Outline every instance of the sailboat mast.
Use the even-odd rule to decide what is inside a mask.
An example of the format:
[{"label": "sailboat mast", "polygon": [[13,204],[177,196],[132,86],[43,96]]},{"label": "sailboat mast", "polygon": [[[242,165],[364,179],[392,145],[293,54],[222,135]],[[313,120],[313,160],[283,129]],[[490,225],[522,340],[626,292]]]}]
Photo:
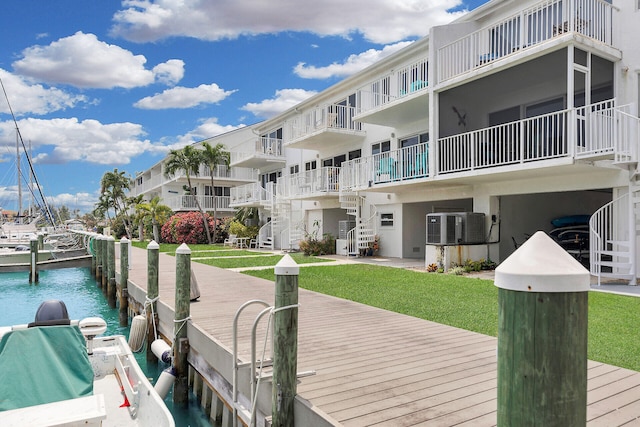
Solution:
[{"label": "sailboat mast", "polygon": [[20,155],[19,131],[16,125],[16,167],[17,171],[18,193],[18,222],[22,224],[22,184],[21,169],[20,160],[21,156]]}]

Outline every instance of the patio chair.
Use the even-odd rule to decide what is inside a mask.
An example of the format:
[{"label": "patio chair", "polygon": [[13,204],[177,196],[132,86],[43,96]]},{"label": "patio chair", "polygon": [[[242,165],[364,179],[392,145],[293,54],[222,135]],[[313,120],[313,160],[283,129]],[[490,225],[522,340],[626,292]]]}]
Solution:
[{"label": "patio chair", "polygon": [[236,245],[237,241],[237,235],[235,234],[230,234],[228,238],[223,241],[223,247],[226,246],[234,247]]},{"label": "patio chair", "polygon": [[258,243],[256,238],[249,240],[249,248],[258,248]]}]

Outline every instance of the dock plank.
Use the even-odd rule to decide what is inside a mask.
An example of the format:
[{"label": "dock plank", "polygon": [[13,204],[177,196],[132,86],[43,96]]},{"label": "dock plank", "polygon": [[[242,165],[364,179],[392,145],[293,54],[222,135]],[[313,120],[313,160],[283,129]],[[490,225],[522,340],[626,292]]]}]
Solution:
[{"label": "dock plank", "polygon": [[[497,391],[496,338],[301,289],[299,301],[298,371],[316,370],[316,375],[299,379],[298,398],[309,408],[326,415],[327,425],[348,426],[492,426],[496,425]],[[240,306],[248,300],[259,299],[272,305],[274,298],[274,282],[197,263],[192,263],[201,294],[199,300],[191,304],[191,320],[224,350],[231,351],[233,338],[232,329],[233,317]],[[637,425],[640,414],[640,373],[594,361],[588,361],[588,426]],[[175,290],[175,257],[160,253],[160,302],[173,311]],[[254,319],[264,307],[256,305],[247,309],[240,318],[238,329],[238,351],[241,362],[249,361],[251,332]],[[146,251],[134,248],[133,263],[128,278],[137,288],[146,289]],[[265,321],[257,329],[257,348],[261,351],[267,329]],[[165,330],[172,330],[172,319],[160,318]]]}]

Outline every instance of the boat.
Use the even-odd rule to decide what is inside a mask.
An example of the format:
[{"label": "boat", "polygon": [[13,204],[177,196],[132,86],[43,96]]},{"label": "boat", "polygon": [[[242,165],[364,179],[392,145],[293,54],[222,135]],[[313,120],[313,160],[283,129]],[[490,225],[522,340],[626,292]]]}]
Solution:
[{"label": "boat", "polygon": [[66,307],[62,301],[50,300],[42,303],[37,311],[34,322],[28,324],[0,328],[0,370],[3,380],[0,384],[0,418],[2,426],[138,426],[175,427],[175,422],[163,400],[143,373],[123,335],[101,336],[106,330],[106,323],[102,318],[92,317],[76,321],[69,320]]}]

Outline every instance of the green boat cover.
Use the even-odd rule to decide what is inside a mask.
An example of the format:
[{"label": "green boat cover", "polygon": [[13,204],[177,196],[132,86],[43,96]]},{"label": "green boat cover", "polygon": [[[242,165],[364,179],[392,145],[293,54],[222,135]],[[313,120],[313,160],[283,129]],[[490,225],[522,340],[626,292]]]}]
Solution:
[{"label": "green boat cover", "polygon": [[94,374],[86,349],[85,340],[77,326],[49,326],[16,330],[6,333],[0,341],[0,411],[8,410],[92,395]]}]

